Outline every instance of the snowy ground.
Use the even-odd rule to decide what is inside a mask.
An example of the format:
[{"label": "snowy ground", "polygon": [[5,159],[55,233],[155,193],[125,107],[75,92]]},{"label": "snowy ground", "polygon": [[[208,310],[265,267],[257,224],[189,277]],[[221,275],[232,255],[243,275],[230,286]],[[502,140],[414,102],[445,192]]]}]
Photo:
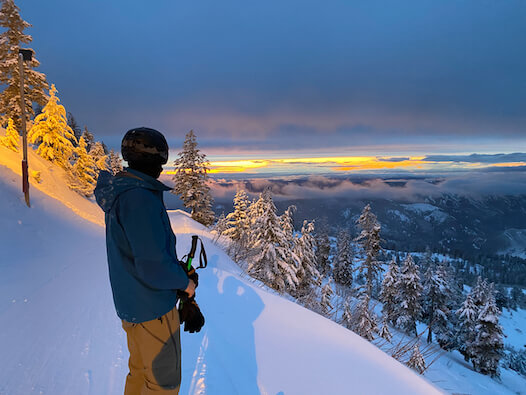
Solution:
[{"label": "snowy ground", "polygon": [[[61,203],[35,188],[32,189],[32,208],[26,208],[19,192],[20,178],[4,166],[0,166],[0,239],[2,243],[2,258],[0,262],[0,319],[3,327],[0,333],[0,394],[122,394],[128,354],[123,331],[114,312],[107,274],[103,228],[80,217]],[[353,333],[328,320],[253,284],[240,274],[239,268],[208,238],[209,234],[183,213],[170,213],[178,239],[178,251],[181,256],[188,250],[191,233],[200,233],[204,237],[209,257],[209,268],[201,272],[198,300],[207,319],[206,325],[199,334],[183,334],[183,382],[181,394],[302,394],[343,394],[357,391],[364,394],[425,394],[440,393],[431,384]]]},{"label": "snowy ground", "polygon": [[[20,177],[7,168],[18,164],[4,153],[5,149],[0,147],[0,234],[2,250],[0,262],[0,367],[0,395],[50,394],[121,394],[127,369],[127,351],[124,333],[114,311],[107,273],[103,227],[99,226],[93,203],[76,195],[58,193],[61,179],[53,179],[48,172],[57,173],[43,166],[40,190],[32,187],[32,209],[26,207],[19,191]],[[208,322],[199,334],[183,334],[183,381],[181,394],[270,394],[274,395],[315,394],[431,394],[440,392],[430,382],[452,393],[489,394],[517,393],[526,386],[526,381],[513,373],[502,375],[506,385],[475,373],[459,358],[449,356],[440,360],[426,374],[427,381],[348,330],[283,298],[253,284],[211,239],[207,230],[178,211],[169,213],[178,239],[177,248],[180,257],[187,252],[191,234],[200,234],[204,239],[209,257],[209,267],[202,272],[197,297]],[[66,205],[49,196],[47,180],[55,182],[54,197],[65,201]]]}]

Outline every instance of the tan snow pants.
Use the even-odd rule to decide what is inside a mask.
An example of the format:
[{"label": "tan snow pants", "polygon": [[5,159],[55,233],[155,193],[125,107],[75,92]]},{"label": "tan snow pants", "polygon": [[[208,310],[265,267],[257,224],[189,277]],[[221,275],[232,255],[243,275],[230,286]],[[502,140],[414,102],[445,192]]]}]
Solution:
[{"label": "tan snow pants", "polygon": [[175,307],[170,312],[157,319],[140,323],[130,323],[123,320],[122,325],[127,334],[128,349],[130,354],[129,363],[129,373],[126,379],[125,395],[169,394],[174,395],[179,394],[181,379],[181,364],[180,327],[179,314]]}]

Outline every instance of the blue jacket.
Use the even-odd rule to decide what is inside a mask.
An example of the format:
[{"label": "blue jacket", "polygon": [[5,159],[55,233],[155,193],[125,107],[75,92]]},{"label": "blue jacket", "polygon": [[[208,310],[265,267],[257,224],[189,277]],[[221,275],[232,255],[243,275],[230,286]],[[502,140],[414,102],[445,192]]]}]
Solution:
[{"label": "blue jacket", "polygon": [[185,272],[178,262],[175,249],[176,239],[171,227],[162,196],[163,192],[171,189],[154,178],[132,169],[128,169],[116,177],[105,171],[100,173],[95,191],[96,200],[105,213],[107,254],[110,280],[117,314],[121,319],[134,323],[144,322],[162,316],[173,308],[177,301],[177,290],[185,290],[189,281]]}]

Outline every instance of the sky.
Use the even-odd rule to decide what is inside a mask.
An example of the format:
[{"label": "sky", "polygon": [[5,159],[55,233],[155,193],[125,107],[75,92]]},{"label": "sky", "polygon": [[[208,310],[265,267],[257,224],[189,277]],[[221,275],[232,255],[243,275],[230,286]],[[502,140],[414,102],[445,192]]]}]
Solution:
[{"label": "sky", "polygon": [[[453,1],[299,0],[252,2],[237,0],[154,1],[122,0],[46,1],[16,0],[23,18],[32,24],[33,48],[49,81],[56,84],[62,104],[85,126],[112,148],[118,148],[123,134],[134,126],[149,126],[164,132],[172,149],[170,160],[175,159],[186,133],[193,128],[203,151],[212,162],[212,172],[220,175],[241,174],[253,175],[332,174],[391,172],[406,173],[437,172],[525,166],[526,135],[526,2],[519,0],[495,1],[473,0]],[[494,155],[518,153],[516,157]]]}]

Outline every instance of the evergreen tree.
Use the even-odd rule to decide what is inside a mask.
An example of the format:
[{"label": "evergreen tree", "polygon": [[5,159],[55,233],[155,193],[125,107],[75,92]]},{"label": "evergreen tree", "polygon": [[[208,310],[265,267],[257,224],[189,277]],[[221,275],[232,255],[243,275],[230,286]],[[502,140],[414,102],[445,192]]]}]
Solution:
[{"label": "evergreen tree", "polygon": [[384,319],[392,324],[395,324],[398,318],[396,314],[397,310],[398,300],[397,298],[399,285],[399,268],[395,259],[393,258],[389,265],[388,270],[384,276],[380,297],[380,301],[383,303],[382,312]]},{"label": "evergreen tree", "polygon": [[361,233],[355,240],[360,244],[366,258],[359,264],[358,269],[359,273],[363,275],[365,279],[365,289],[370,298],[371,297],[374,284],[379,272],[382,270],[382,264],[377,258],[381,249],[380,244],[381,240],[380,235],[381,227],[372,211],[369,204],[364,207],[361,215],[357,221],[358,226],[361,228]]},{"label": "evergreen tree", "polygon": [[322,288],[320,306],[321,306],[322,314],[327,317],[331,317],[330,316],[333,310],[332,302],[331,300],[334,293],[332,287],[332,279],[328,277],[328,280],[324,287]]},{"label": "evergreen tree", "polygon": [[407,366],[415,370],[421,374],[423,374],[427,368],[426,365],[425,361],[420,351],[418,343],[413,347],[413,350],[410,358],[408,362],[407,361]]},{"label": "evergreen tree", "polygon": [[253,226],[254,241],[253,246],[258,252],[248,265],[248,272],[256,278],[262,281],[270,287],[281,293],[294,291],[298,283],[296,275],[296,268],[299,263],[299,259],[290,248],[290,243],[280,225],[279,218],[276,213],[276,208],[273,202],[270,190],[265,190],[260,197],[263,213],[255,222]]},{"label": "evergreen tree", "polygon": [[499,362],[503,355],[503,330],[499,323],[500,312],[495,302],[494,293],[489,289],[485,304],[481,309],[476,321],[475,333],[476,332],[474,341],[470,345],[470,352],[474,369],[478,372],[495,377],[499,377]]},{"label": "evergreen tree", "polygon": [[15,152],[18,152],[19,144],[19,135],[14,126],[14,123],[12,119],[8,119],[8,124],[6,130],[6,135],[0,137],[0,144]]},{"label": "evergreen tree", "polygon": [[479,313],[479,308],[475,305],[471,291],[467,296],[461,307],[456,312],[459,318],[458,327],[458,335],[459,352],[463,355],[465,360],[468,361],[473,357],[473,346],[476,336],[476,323]]},{"label": "evergreen tree", "polygon": [[[28,44],[32,41],[32,37],[23,31],[32,25],[23,20],[20,15],[19,8],[15,5],[13,0],[2,0],[0,10],[0,27],[6,30],[0,34],[0,82],[5,88],[0,94],[0,112],[2,116],[2,125],[6,124],[9,119],[13,119],[16,131],[21,129],[21,107],[19,62],[18,64],[19,50],[24,44]],[[45,75],[35,70],[40,64],[34,55],[31,62],[24,61],[24,82],[25,109],[28,119],[34,115],[33,102],[43,105],[48,101],[45,92],[48,88]]]},{"label": "evergreen tree", "polygon": [[328,226],[324,220],[322,220],[319,227],[315,237],[316,243],[316,248],[317,268],[321,275],[325,275],[329,274],[331,269],[330,254],[331,248],[329,236],[328,231]]},{"label": "evergreen tree", "polygon": [[316,267],[315,240],[313,235],[314,229],[314,222],[310,222],[304,221],[301,230],[301,236],[296,238],[295,241],[293,250],[295,254],[299,259],[299,264],[297,272],[298,285],[294,294],[294,296],[300,300],[302,300],[312,294],[313,289],[319,287],[321,283],[321,276]]},{"label": "evergreen tree", "polygon": [[106,155],[102,143],[97,141],[93,144],[89,150],[89,154],[93,159],[95,163],[98,170],[102,170],[109,171],[108,160],[108,155]]},{"label": "evergreen tree", "polygon": [[95,187],[98,175],[97,171],[97,167],[93,157],[88,154],[86,150],[86,143],[83,137],[81,137],[75,150],[77,159],[72,168],[71,174],[73,177],[69,184],[71,188],[75,190],[79,193],[87,197],[91,196]]},{"label": "evergreen tree", "polygon": [[59,104],[59,99],[56,95],[57,91],[53,83],[50,90],[50,96],[48,102],[43,109],[43,112],[36,117],[33,126],[28,134],[28,142],[38,145],[37,153],[45,159],[55,163],[65,169],[70,168],[70,160],[74,151],[73,142],[76,142],[73,132],[67,123],[65,108]]},{"label": "evergreen tree", "polygon": [[72,130],[74,134],[77,141],[81,137],[82,133],[81,129],[76,120],[71,112],[68,112],[67,117],[68,124]]},{"label": "evergreen tree", "polygon": [[349,232],[346,230],[341,230],[338,235],[337,248],[336,256],[334,260],[334,265],[333,276],[336,283],[346,287],[351,287],[353,280],[352,255]]},{"label": "evergreen tree", "polygon": [[354,331],[361,336],[370,341],[374,339],[374,334],[378,332],[378,328],[375,315],[369,308],[370,297],[366,292],[362,292],[354,316]]},{"label": "evergreen tree", "polygon": [[90,132],[86,126],[85,125],[82,135],[86,143],[86,151],[89,152],[94,144],[95,144],[95,140],[94,135]]},{"label": "evergreen tree", "polygon": [[392,335],[390,331],[386,317],[384,315],[382,323],[382,327],[379,333],[379,336],[389,342],[391,342],[392,338]]},{"label": "evergreen tree", "polygon": [[449,313],[448,304],[451,294],[447,280],[447,274],[443,265],[435,265],[431,262],[424,276],[422,305],[423,309],[422,314],[423,321],[428,324],[428,331],[427,342],[432,343],[432,333],[436,332],[439,342],[444,344],[448,342],[448,319]]},{"label": "evergreen tree", "polygon": [[247,193],[241,188],[236,194],[234,198],[234,211],[226,216],[226,228],[223,234],[229,237],[233,240],[239,242],[246,236],[249,229],[248,214],[249,201]]},{"label": "evergreen tree", "polygon": [[112,174],[115,175],[121,171],[123,170],[122,161],[119,155],[112,149],[109,154],[109,168]]},{"label": "evergreen tree", "polygon": [[213,201],[207,181],[208,181],[208,167],[209,163],[205,154],[201,153],[197,146],[196,137],[192,129],[186,136],[183,145],[183,150],[178,154],[179,158],[174,161],[175,173],[173,178],[175,185],[173,192],[177,194],[182,200],[185,207],[191,209],[192,218],[206,226],[211,225],[214,221],[214,214],[212,210]]},{"label": "evergreen tree", "polygon": [[228,224],[225,216],[223,212],[219,217],[215,225],[214,225],[212,230],[216,233],[216,237],[223,235],[228,228]]},{"label": "evergreen tree", "polygon": [[398,316],[396,325],[406,332],[413,335],[417,336],[416,327],[416,322],[421,316],[421,310],[420,300],[422,292],[422,287],[418,273],[419,270],[417,265],[413,261],[411,254],[408,253],[400,272],[400,276],[398,298],[398,304],[396,314]]},{"label": "evergreen tree", "polygon": [[351,309],[350,304],[348,299],[346,299],[344,303],[342,316],[341,321],[341,325],[349,329],[353,329],[354,322]]}]

